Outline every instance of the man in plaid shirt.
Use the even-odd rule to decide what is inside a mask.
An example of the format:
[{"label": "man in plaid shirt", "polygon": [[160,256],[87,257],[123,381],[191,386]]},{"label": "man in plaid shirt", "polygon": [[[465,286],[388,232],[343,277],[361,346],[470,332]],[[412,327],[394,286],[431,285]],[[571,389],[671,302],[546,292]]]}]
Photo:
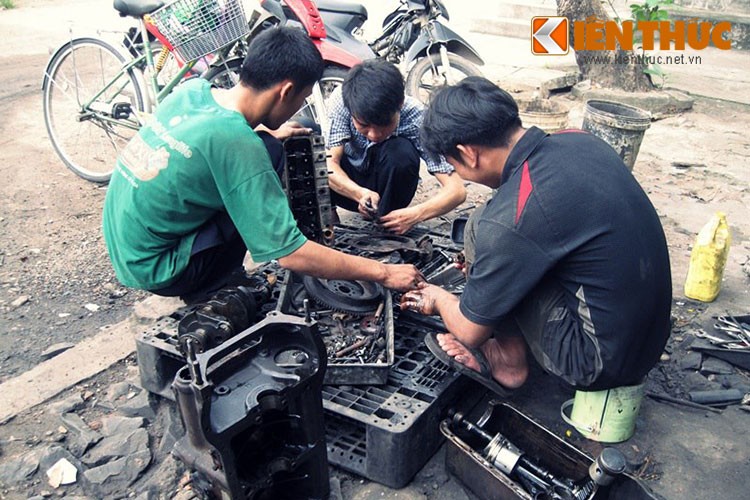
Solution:
[{"label": "man in plaid shirt", "polygon": [[[328,105],[330,127],[327,136],[327,147],[329,151],[329,179],[333,204],[351,211],[357,211],[369,218],[376,218],[386,229],[402,235],[417,223],[444,214],[462,203],[466,196],[463,181],[442,156],[436,159],[427,154],[420,143],[419,132],[425,107],[413,97],[405,97],[403,76],[393,64],[380,60],[372,59],[355,66],[348,74],[342,86],[331,95]],[[435,176],[441,186],[438,193],[425,202],[409,206],[415,194],[419,178],[420,158],[426,162],[428,172]]]}]

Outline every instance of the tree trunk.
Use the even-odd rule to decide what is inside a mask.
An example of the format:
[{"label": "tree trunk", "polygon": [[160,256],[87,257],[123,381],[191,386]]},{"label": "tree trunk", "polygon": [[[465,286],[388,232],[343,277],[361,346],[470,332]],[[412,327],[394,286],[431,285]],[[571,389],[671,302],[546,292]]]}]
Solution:
[{"label": "tree trunk", "polygon": [[[628,58],[632,61],[634,55],[633,51],[618,50],[604,51],[575,51],[576,60],[583,79],[589,79],[594,86],[622,89],[628,91],[646,91],[653,88],[650,79],[643,71],[646,66],[640,63],[615,64],[615,60]],[[610,19],[600,2],[596,0],[557,0],[558,10],[558,15],[565,16],[569,19],[569,35],[572,48],[574,41],[573,21],[584,21],[592,17],[598,20],[606,21]],[[601,58],[607,57],[610,62],[606,63],[599,62],[595,64],[590,62],[592,57]]]}]

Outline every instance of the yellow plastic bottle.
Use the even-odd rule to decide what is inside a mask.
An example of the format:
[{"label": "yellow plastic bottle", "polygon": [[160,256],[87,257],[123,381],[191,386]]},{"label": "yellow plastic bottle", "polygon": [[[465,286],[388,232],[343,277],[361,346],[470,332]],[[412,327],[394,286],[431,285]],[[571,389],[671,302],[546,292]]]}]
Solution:
[{"label": "yellow plastic bottle", "polygon": [[722,277],[728,254],[731,241],[731,236],[725,214],[718,211],[700,231],[697,236],[692,251],[684,291],[687,297],[705,302],[711,302],[716,298],[720,290]]}]

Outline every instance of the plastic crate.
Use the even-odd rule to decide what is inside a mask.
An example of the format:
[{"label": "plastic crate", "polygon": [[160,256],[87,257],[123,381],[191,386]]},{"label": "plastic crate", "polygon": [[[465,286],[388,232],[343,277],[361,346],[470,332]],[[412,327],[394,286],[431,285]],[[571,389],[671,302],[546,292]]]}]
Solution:
[{"label": "plastic crate", "polygon": [[352,386],[324,386],[322,395],[325,413],[329,463],[392,488],[400,488],[406,485],[434,454],[444,440],[439,430],[439,425],[449,407],[466,410],[475,405],[484,392],[479,385],[449,369],[430,354],[423,342],[424,335],[431,330],[429,326],[405,320],[396,321],[395,349],[396,359],[385,385],[356,387]]}]

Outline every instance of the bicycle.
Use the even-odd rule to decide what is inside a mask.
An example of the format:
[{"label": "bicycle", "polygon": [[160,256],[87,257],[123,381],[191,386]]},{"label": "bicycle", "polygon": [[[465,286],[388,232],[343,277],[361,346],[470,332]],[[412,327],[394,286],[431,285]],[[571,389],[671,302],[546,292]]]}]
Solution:
[{"label": "bicycle", "polygon": [[[126,35],[126,43],[112,43],[100,35],[73,37],[54,52],[48,63],[43,80],[43,110],[46,127],[55,151],[69,169],[86,180],[103,183],[110,179],[119,150],[124,147],[168,94],[192,71],[198,61],[227,47],[246,36],[250,29],[240,0],[174,0],[166,2],[114,0],[114,8],[123,16],[138,20],[138,27]],[[166,60],[174,56],[179,68],[174,75],[163,75]]]}]

